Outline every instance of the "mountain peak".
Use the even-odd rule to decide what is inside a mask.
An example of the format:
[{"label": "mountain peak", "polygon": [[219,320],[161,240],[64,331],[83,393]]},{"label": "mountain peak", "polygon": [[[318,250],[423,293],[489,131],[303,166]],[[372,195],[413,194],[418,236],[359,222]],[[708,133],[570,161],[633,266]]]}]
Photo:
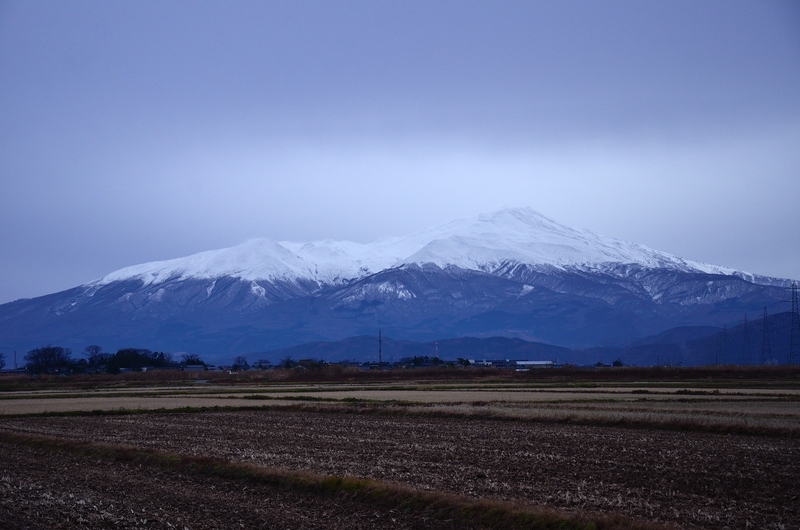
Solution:
[{"label": "mountain peak", "polygon": [[560,224],[529,208],[508,208],[491,213],[458,220],[405,237],[384,239],[366,245],[349,241],[277,242],[270,239],[254,239],[233,247],[125,268],[87,285],[28,301],[0,306],[0,347],[22,349],[55,340],[65,340],[70,348],[80,341],[123,347],[135,343],[163,349],[197,348],[199,352],[250,351],[323,339],[333,340],[383,329],[407,338],[453,336],[475,334],[525,336],[558,344],[586,346],[652,335],[679,325],[715,325],[732,321],[754,308],[778,309],[788,281],[750,275],[685,260],[646,247]]},{"label": "mountain peak", "polygon": [[505,222],[512,220],[516,220],[530,225],[559,224],[530,207],[505,207],[505,208],[492,212],[478,215],[477,219],[480,221]]},{"label": "mountain peak", "polygon": [[441,267],[453,266],[487,272],[509,263],[517,263],[533,267],[578,268],[592,268],[608,264],[634,264],[650,268],[663,268],[732,274],[736,271],[689,261],[634,243],[625,242],[561,224],[528,207],[511,207],[469,218],[456,220],[406,237],[384,239],[367,244],[335,240],[304,242],[276,242],[270,239],[254,239],[230,248],[203,252],[182,258],[136,265],[112,273],[94,283],[105,284],[118,280],[137,279],[147,285],[177,279],[211,279],[228,276],[250,281],[310,281],[322,285],[332,285],[360,278],[390,268],[410,264],[434,264]]}]

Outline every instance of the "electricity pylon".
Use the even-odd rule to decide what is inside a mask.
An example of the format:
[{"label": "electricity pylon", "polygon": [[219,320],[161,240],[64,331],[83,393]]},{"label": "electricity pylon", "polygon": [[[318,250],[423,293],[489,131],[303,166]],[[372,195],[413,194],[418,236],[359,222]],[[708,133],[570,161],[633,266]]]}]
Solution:
[{"label": "electricity pylon", "polygon": [[748,365],[752,364],[752,354],[749,331],[749,325],[748,320],[746,312],[745,314],[743,328],[743,352],[742,356],[743,364]]},{"label": "electricity pylon", "polygon": [[798,311],[798,289],[797,282],[793,280],[791,288],[791,314],[790,337],[790,346],[788,355],[787,364],[791,365],[800,360],[800,315]]},{"label": "electricity pylon", "polygon": [[763,314],[762,335],[761,365],[764,365],[771,357],[771,347],[769,339],[768,322],[768,317],[767,308],[765,305]]}]

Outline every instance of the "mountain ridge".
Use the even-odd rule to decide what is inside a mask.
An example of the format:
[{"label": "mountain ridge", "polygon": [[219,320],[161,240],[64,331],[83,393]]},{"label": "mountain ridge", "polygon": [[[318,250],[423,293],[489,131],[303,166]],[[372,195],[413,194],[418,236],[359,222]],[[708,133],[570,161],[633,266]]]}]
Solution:
[{"label": "mountain ridge", "polygon": [[[140,279],[147,285],[177,278],[211,279],[229,276],[251,281],[300,279],[317,283],[320,288],[326,285],[337,285],[388,269],[411,264],[434,264],[442,267],[453,265],[470,270],[493,271],[510,262],[537,267],[604,269],[604,265],[616,263],[634,264],[646,267],[736,275],[758,283],[761,277],[725,267],[688,260],[638,244],[606,237],[584,229],[577,229],[560,224],[528,208],[509,208],[492,213],[455,221],[402,238],[387,238],[365,244],[339,240],[303,242],[278,242],[264,238],[251,240],[234,247],[202,252],[186,257],[131,266],[113,272],[86,285],[102,285],[115,281]],[[774,278],[763,277],[767,281],[782,281]]]},{"label": "mountain ridge", "polygon": [[256,240],[228,249],[202,252],[188,257],[131,266],[111,273],[98,280],[62,292],[0,305],[0,348],[23,350],[54,342],[78,349],[88,344],[216,354],[266,350],[374,333],[379,327],[399,340],[423,341],[464,336],[506,336],[571,348],[620,345],[679,326],[719,326],[739,320],[745,312],[778,311],[790,280],[760,276],[719,266],[705,264],[560,224],[527,208],[516,208],[456,221],[402,238],[386,238],[370,244],[336,241],[297,243]]}]

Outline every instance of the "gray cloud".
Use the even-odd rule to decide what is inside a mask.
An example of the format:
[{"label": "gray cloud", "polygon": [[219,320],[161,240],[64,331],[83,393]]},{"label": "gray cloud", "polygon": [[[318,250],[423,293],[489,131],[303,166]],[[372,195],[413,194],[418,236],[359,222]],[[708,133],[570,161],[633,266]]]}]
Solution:
[{"label": "gray cloud", "polygon": [[386,235],[402,235],[441,222],[510,205],[529,205],[558,220],[689,257],[771,275],[800,277],[797,208],[800,131],[800,10],[791,3],[502,3],[482,2],[358,3],[169,2],[105,3],[9,2],[0,11],[0,302],[71,287],[126,265],[236,244],[247,238],[371,240]]}]

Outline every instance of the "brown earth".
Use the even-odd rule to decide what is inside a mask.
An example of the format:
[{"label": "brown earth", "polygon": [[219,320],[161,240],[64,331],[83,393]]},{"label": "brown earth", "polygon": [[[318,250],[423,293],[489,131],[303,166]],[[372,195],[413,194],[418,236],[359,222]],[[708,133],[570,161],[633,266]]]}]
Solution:
[{"label": "brown earth", "polygon": [[392,481],[425,490],[442,491],[473,497],[517,501],[533,506],[548,506],[578,513],[620,514],[639,519],[677,524],[687,528],[797,528],[800,520],[800,441],[796,438],[714,434],[480,419],[440,418],[266,410],[230,412],[0,419],[0,429],[78,440],[129,445],[187,455],[208,456],[272,467],[334,475],[348,475]]},{"label": "brown earth", "polygon": [[0,526],[5,530],[140,528],[169,529],[271,528],[278,529],[447,529],[464,528],[463,521],[459,525],[429,517],[425,512],[387,509],[341,496],[320,495],[205,476],[193,476],[152,467],[13,444],[0,443],[0,451],[5,457],[0,464]]}]

